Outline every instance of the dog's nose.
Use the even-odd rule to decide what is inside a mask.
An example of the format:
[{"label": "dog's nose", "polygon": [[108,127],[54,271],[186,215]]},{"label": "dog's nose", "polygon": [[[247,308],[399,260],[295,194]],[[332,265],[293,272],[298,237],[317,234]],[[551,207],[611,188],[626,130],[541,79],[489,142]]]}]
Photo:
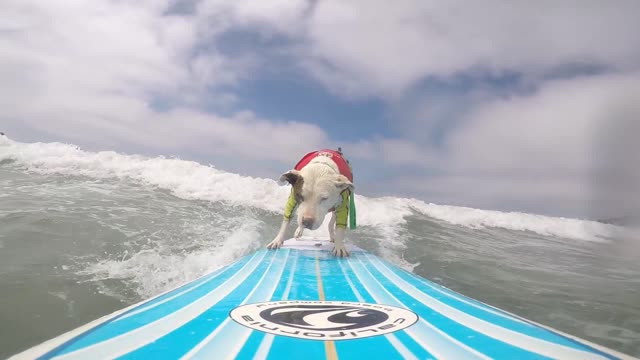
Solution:
[{"label": "dog's nose", "polygon": [[303,226],[310,229],[313,225],[314,221],[314,219],[310,217],[303,217],[302,222]]}]

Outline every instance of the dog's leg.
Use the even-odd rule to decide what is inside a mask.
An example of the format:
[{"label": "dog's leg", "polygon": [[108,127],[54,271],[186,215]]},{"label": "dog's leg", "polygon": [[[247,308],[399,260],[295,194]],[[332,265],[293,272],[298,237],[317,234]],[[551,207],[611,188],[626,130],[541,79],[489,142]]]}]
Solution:
[{"label": "dog's leg", "polygon": [[286,230],[289,224],[289,220],[283,220],[281,227],[278,233],[274,239],[267,246],[268,249],[277,249],[281,247],[283,243],[285,235]]},{"label": "dog's leg", "polygon": [[294,238],[298,239],[302,236],[304,229],[304,227],[300,225],[299,225],[296,230],[294,234]]},{"label": "dog's leg", "polygon": [[328,227],[329,234],[330,238],[330,242],[334,242],[335,236],[335,229],[336,215],[334,210],[332,213],[332,214]]},{"label": "dog's leg", "polygon": [[345,257],[349,256],[349,254],[345,246],[344,245],[344,241],[346,229],[340,227],[335,229],[334,247],[333,252],[334,255],[340,257]]}]

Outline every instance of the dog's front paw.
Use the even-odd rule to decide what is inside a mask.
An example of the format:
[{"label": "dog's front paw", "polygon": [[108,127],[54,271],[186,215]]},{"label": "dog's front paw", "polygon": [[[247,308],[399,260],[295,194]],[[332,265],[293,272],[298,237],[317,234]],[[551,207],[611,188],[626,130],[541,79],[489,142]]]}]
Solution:
[{"label": "dog's front paw", "polygon": [[296,230],[294,234],[294,238],[298,239],[302,236],[304,229],[302,226],[299,226]]},{"label": "dog's front paw", "polygon": [[335,245],[332,252],[334,256],[339,257],[346,257],[350,256],[349,252],[347,250],[344,245],[340,246]]},{"label": "dog's front paw", "polygon": [[279,238],[277,238],[273,240],[266,246],[269,249],[277,249],[281,247],[283,243],[283,240]]}]

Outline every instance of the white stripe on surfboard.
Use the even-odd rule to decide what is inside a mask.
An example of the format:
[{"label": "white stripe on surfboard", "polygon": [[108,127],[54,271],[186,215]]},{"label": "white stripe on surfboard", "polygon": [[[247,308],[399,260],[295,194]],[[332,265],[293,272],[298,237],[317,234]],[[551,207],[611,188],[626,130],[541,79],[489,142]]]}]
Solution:
[{"label": "white stripe on surfboard", "polygon": [[[44,355],[80,335],[109,321],[114,322],[118,321],[121,314],[128,315],[127,312],[142,307],[150,308],[148,304],[158,298],[176,290],[178,288],[174,288],[160,293],[139,303],[133,304],[123,309],[118,310],[65,333],[17,354],[13,355],[10,359],[13,360],[38,358]],[[193,280],[196,281],[208,276],[216,277],[213,275],[225,269],[224,265],[211,273],[205,274]],[[258,254],[257,252],[252,255],[251,260]]]},{"label": "white stripe on surfboard", "polygon": [[532,324],[513,316],[502,310],[498,309],[474,299],[470,299],[447,288],[438,284],[432,283],[420,277],[416,277],[417,281],[446,297],[466,304],[484,312],[490,313],[508,320],[516,322],[528,326]]},{"label": "white stripe on surfboard", "polygon": [[[228,359],[235,358],[242,348],[250,335],[255,330],[239,325],[227,317],[216,329],[181,358],[182,359],[189,359],[193,357],[207,358]],[[278,251],[277,255],[286,251],[286,255],[280,266],[274,268],[273,261],[278,256],[274,256],[271,262],[253,289],[238,306],[242,306],[249,302],[256,303],[270,300],[277,287],[280,282],[276,280],[271,282],[271,286],[268,284],[263,287],[263,282],[268,275],[277,275],[277,279],[280,279],[285,268],[290,252],[291,251],[282,249]],[[229,343],[231,338],[234,343]]]},{"label": "white stripe on surfboard", "polygon": [[364,303],[364,299],[351,280],[347,274],[347,272],[343,265],[342,261],[338,261],[339,266],[348,284],[352,290],[359,302]]},{"label": "white stripe on surfboard", "polygon": [[246,264],[235,274],[211,292],[190,304],[153,322],[107,340],[55,357],[59,359],[115,358],[133,351],[160,338],[187,323],[198,316],[223,299],[250,275],[262,261],[268,252],[264,251],[260,257],[256,257]]},{"label": "white stripe on surfboard", "polygon": [[[392,345],[401,356],[406,360],[418,360],[418,358],[398,340],[396,336],[392,334],[383,335]],[[365,303],[364,299],[360,293],[355,287],[353,283],[347,274],[346,270],[343,265],[341,261],[337,261],[342,272],[349,286],[360,303]]]},{"label": "white stripe on surfboard", "polygon": [[[483,359],[487,360],[490,358],[453,338],[428,322],[421,318],[417,323],[403,330],[407,334],[417,343],[436,358],[447,359]],[[405,308],[409,308],[392,295],[369,271],[359,259],[349,259],[348,263],[356,276],[368,292],[378,303]]]},{"label": "white stripe on surfboard", "polygon": [[[151,304],[146,306],[143,306],[136,310],[126,314],[114,321],[120,321],[127,318],[139,313],[152,309],[158,306],[176,298],[184,294],[196,289],[213,281],[217,277],[213,276],[212,278],[202,282],[194,286],[190,286],[179,292],[175,294],[160,301]],[[251,261],[256,255],[257,257],[257,252],[248,260]],[[214,275],[212,274],[208,274],[203,276]],[[197,279],[192,281],[197,281]]]},{"label": "white stripe on surfboard", "polygon": [[[416,279],[422,284],[426,286],[448,298],[462,302],[479,310],[525,325],[530,325],[530,323],[517,317],[513,317],[504,311],[495,308],[489,305],[481,303],[480,301],[470,299],[447,288],[430,282],[421,278]],[[298,243],[304,243],[309,245],[298,247],[303,250],[308,249],[318,250],[318,251],[331,249],[333,245],[328,239],[314,238],[313,237],[307,238],[302,237],[304,241],[300,241],[300,239],[289,239],[285,240],[285,245],[290,244],[289,248],[295,249]],[[360,253],[368,253],[355,245],[347,245],[349,251]],[[321,247],[314,247],[312,244],[317,242],[321,242],[331,247],[327,248],[325,246]]]},{"label": "white stripe on surfboard", "polygon": [[[267,333],[263,338],[253,358],[255,360],[259,360],[266,359],[270,350],[272,344],[275,336],[272,334]],[[292,267],[289,276],[286,287],[280,300],[287,300],[290,291],[292,286],[296,268],[300,252],[296,251],[296,253]]]},{"label": "white stripe on surfboard", "polygon": [[550,342],[518,332],[513,331],[475,317],[455,308],[445,304],[423,293],[415,288],[392,271],[375,256],[365,255],[369,262],[388,279],[404,292],[422,303],[429,308],[454,321],[466,327],[503,342],[537,354],[552,358],[575,359],[604,359],[601,355]]}]

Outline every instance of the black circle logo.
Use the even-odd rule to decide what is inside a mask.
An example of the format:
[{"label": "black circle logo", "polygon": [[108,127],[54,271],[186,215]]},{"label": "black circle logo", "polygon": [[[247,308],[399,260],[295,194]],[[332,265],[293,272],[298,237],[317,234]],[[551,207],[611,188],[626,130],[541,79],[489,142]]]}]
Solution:
[{"label": "black circle logo", "polygon": [[379,324],[387,320],[390,317],[384,312],[373,309],[365,309],[355,306],[325,305],[306,305],[288,305],[267,309],[260,312],[260,316],[265,320],[273,323],[297,328],[313,330],[350,330]]},{"label": "black circle logo", "polygon": [[327,301],[279,301],[275,302],[249,304],[235,308],[230,313],[230,317],[239,324],[253,329],[278,335],[320,340],[341,340],[361,338],[385,334],[403,329],[415,323],[418,319],[417,315],[409,310],[385,305],[349,302]]}]

